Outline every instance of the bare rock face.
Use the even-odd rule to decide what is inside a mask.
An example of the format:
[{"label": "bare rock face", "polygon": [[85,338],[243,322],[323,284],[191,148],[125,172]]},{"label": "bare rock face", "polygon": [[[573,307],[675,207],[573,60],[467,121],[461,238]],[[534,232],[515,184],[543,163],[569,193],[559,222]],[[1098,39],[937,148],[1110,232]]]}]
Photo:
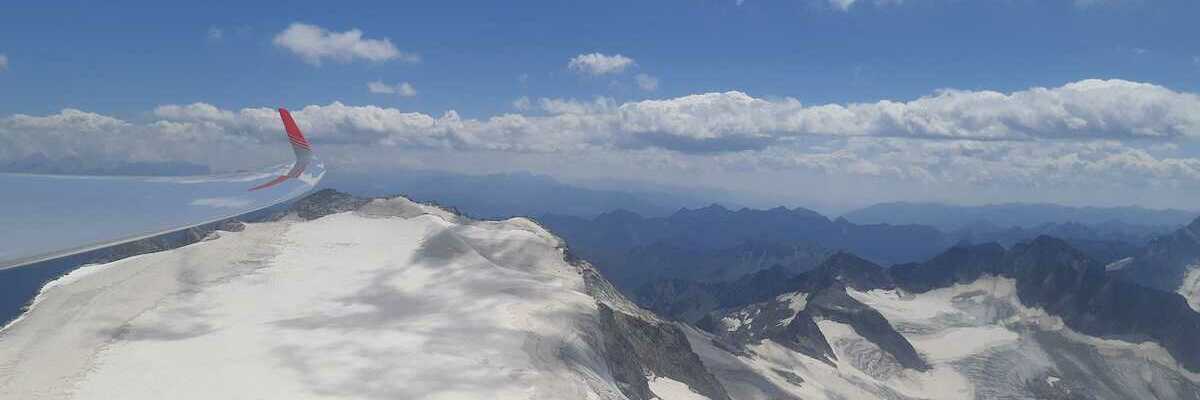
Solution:
[{"label": "bare rock face", "polygon": [[808,307],[812,316],[842,323],[850,326],[861,336],[878,346],[897,360],[902,367],[924,372],[930,368],[913,347],[911,343],[903,336],[877,311],[846,294],[844,289],[833,288],[829,290],[822,290],[809,302]]},{"label": "bare rock face", "polygon": [[698,326],[739,347],[743,347],[769,339],[807,356],[832,364],[837,358],[828,340],[817,325],[817,321],[828,320],[846,324],[894,358],[903,367],[920,371],[928,370],[929,366],[914,349],[912,345],[877,311],[847,295],[847,287],[859,290],[892,289],[895,283],[882,267],[848,253],[834,254],[815,270],[790,279],[787,291],[767,300],[735,308],[715,311],[700,321]]},{"label": "bare rock face", "polygon": [[[994,244],[954,248],[924,264],[913,264],[895,267],[891,273],[902,288],[918,293],[956,283],[971,282],[985,275],[1008,277],[1016,280],[1018,297],[1024,306],[1043,309],[1051,315],[1060,317],[1068,327],[1089,335],[1100,337],[1122,337],[1153,341],[1163,346],[1184,366],[1191,371],[1200,372],[1200,341],[1193,339],[1200,334],[1200,314],[1191,309],[1184,298],[1172,292],[1152,289],[1106,273],[1105,267],[1059,239],[1043,236],[1032,241],[1019,244],[1006,251]],[[1176,233],[1160,241],[1176,243],[1187,233]]]},{"label": "bare rock face", "polygon": [[1200,268],[1200,217],[1188,225],[1169,234],[1161,236],[1151,241],[1143,252],[1129,260],[1118,270],[1110,272],[1110,275],[1145,286],[1169,292],[1174,291],[1180,287],[1188,273]]},{"label": "bare rock face", "polygon": [[232,219],[217,223],[215,228],[220,231],[235,232],[241,232],[245,229],[245,225],[243,222],[236,220]]},{"label": "bare rock face", "polygon": [[289,210],[304,220],[311,220],[336,213],[355,210],[369,202],[369,199],[361,198],[331,189],[323,189],[298,200],[291,205]]},{"label": "bare rock face", "polygon": [[649,372],[656,376],[667,377],[686,384],[697,393],[714,400],[729,399],[728,394],[691,348],[685,335],[679,328],[670,323],[649,321],[614,310],[600,302],[600,326],[604,336],[608,363],[624,394],[631,399],[651,399],[656,397],[649,389],[645,372]]}]

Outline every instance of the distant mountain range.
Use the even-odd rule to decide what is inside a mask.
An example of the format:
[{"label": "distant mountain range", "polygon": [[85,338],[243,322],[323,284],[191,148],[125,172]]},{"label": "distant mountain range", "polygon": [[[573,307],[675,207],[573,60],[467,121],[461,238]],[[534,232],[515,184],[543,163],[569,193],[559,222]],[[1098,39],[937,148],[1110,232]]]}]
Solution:
[{"label": "distant mountain range", "polygon": [[816,266],[827,256],[839,250],[845,250],[882,265],[889,265],[926,260],[956,245],[998,243],[1006,247],[1044,235],[1061,238],[1093,259],[1106,264],[1137,255],[1153,239],[1174,229],[1167,225],[1151,226],[1112,222],[1090,225],[1079,223],[1044,223],[1033,227],[1001,226],[978,222],[949,232],[928,225],[858,224],[843,218],[831,219],[809,209],[779,207],[767,210],[740,209],[735,211],[717,204],[698,209],[682,209],[666,217],[648,217],[626,210],[608,212],[592,218],[564,215],[545,215],[537,218],[564,238],[579,255],[595,262],[617,286],[630,293],[640,289],[642,285],[662,279],[682,279],[703,282],[735,280],[744,275],[777,266],[790,273],[804,272]]},{"label": "distant mountain range", "polygon": [[427,201],[450,205],[460,212],[478,218],[504,218],[516,216],[537,216],[551,214],[592,217],[613,210],[629,210],[646,216],[665,216],[683,207],[695,207],[715,202],[733,204],[728,194],[709,190],[674,188],[653,189],[645,186],[620,190],[610,182],[600,188],[564,183],[548,176],[524,172],[482,175],[472,175],[438,171],[411,170],[357,174],[352,172],[330,171],[320,185],[326,188],[335,187],[339,190],[360,196],[381,196],[402,195],[420,201]]},{"label": "distant mountain range", "polygon": [[948,231],[953,231],[981,225],[1003,228],[1016,227],[1031,228],[1047,224],[1075,223],[1093,226],[1130,227],[1161,226],[1178,227],[1200,216],[1200,212],[1172,209],[1160,210],[1137,207],[1075,207],[1051,204],[1037,204],[1015,203],[974,206],[966,206],[926,203],[891,202],[874,205],[847,213],[843,217],[852,222],[864,224],[916,224],[927,225]]},{"label": "distant mountain range", "polygon": [[539,221],[566,240],[577,254],[595,263],[618,287],[631,292],[641,285],[658,279],[679,278],[698,280],[727,280],[777,265],[791,272],[801,272],[812,268],[833,250],[847,249],[871,259],[891,263],[926,259],[954,244],[954,239],[931,227],[912,225],[857,225],[841,219],[831,220],[816,212],[802,208],[790,209],[780,207],[768,210],[743,209],[734,211],[717,204],[698,209],[683,209],[666,217],[652,218],[621,210],[606,213],[591,219],[571,216],[550,215],[539,217]]}]

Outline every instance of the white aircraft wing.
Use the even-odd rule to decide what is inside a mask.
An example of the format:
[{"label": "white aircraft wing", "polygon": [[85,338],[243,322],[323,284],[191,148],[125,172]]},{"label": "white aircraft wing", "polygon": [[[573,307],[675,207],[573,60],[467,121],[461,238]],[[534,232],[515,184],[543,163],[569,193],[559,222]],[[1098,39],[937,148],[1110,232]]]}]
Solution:
[{"label": "white aircraft wing", "polygon": [[282,165],[255,172],[193,177],[131,177],[0,174],[0,246],[0,270],[74,254],[214,222],[262,209],[299,197],[314,188],[325,172],[324,165],[311,153],[311,147],[286,109],[280,108],[279,112],[296,157],[292,165]]}]

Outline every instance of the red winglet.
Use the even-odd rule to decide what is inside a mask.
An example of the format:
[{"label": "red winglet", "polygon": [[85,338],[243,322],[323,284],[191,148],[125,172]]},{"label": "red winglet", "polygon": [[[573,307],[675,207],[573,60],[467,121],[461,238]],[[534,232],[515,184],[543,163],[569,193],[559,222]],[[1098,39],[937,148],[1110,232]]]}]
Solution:
[{"label": "red winglet", "polygon": [[272,180],[267,182],[251,188],[249,191],[254,191],[274,186],[287,180],[290,177],[285,175],[286,176],[279,176]]},{"label": "red winglet", "polygon": [[286,175],[279,176],[272,180],[251,188],[250,191],[254,191],[271,187],[279,184],[291,178],[297,178],[304,172],[312,158],[311,149],[311,145],[303,135],[289,112],[283,108],[279,108],[278,110],[284,125],[286,133],[294,151],[296,157],[296,161]]},{"label": "red winglet", "polygon": [[283,108],[279,108],[278,111],[283,121],[287,135],[292,143],[307,150],[311,150],[311,147],[309,143],[303,135],[287,109]]}]

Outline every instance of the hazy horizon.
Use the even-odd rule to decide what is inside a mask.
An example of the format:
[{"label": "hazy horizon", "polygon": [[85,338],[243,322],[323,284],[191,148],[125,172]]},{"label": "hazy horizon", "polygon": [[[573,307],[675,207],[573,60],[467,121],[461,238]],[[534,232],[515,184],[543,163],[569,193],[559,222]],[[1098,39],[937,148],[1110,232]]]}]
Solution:
[{"label": "hazy horizon", "polygon": [[886,201],[931,202],[970,205],[1017,202],[1106,207],[1189,208],[1200,196],[1200,44],[1180,38],[1200,36],[1197,2],[1078,1],[996,2],[811,0],[788,3],[732,0],[699,4],[688,2],[578,4],[528,3],[523,7],[453,3],[349,8],[305,1],[282,8],[255,5],[162,7],[153,3],[121,10],[86,4],[54,10],[14,5],[1,16],[0,65],[0,167],[10,171],[48,172],[90,169],[125,175],[156,170],[229,172],[290,160],[273,109],[288,106],[332,173],[389,174],[409,169],[480,175],[526,171],[581,185],[684,188],[732,194],[741,204],[803,206],[834,214]]}]

